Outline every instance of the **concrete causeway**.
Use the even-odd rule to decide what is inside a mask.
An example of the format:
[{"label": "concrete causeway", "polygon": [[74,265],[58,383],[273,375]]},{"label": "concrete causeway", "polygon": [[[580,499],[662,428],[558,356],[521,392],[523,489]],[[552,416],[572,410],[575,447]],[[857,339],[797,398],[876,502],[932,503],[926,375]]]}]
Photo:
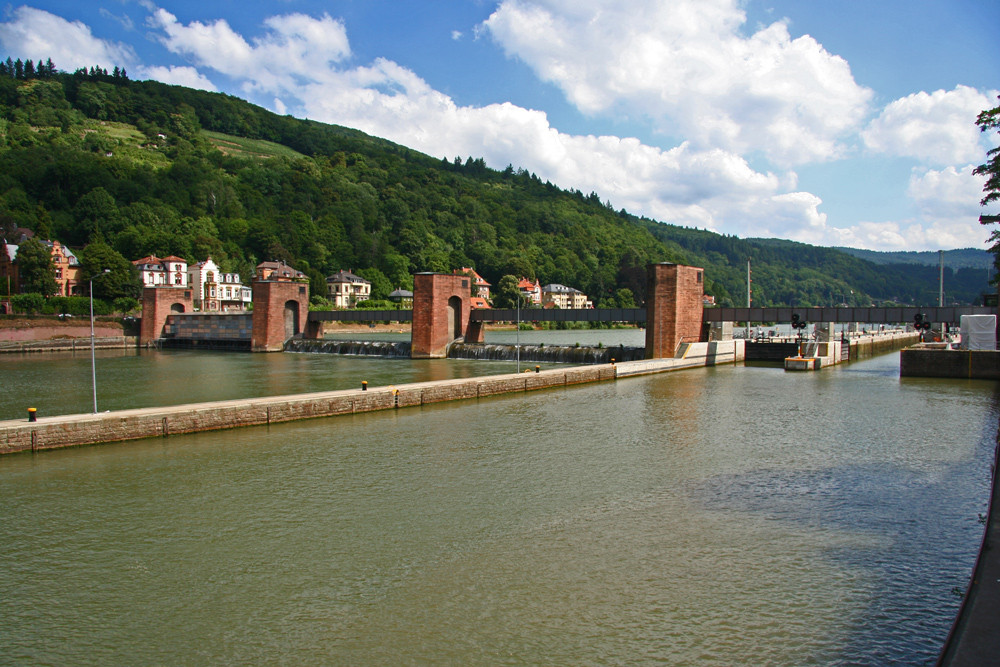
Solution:
[{"label": "concrete causeway", "polygon": [[369,388],[244,399],[49,417],[42,416],[34,423],[26,419],[0,421],[0,454],[6,454],[198,432],[417,406],[446,401],[461,400],[617,379],[621,377],[734,362],[737,345],[698,343],[699,349],[685,358],[641,361],[550,369],[540,371]]}]

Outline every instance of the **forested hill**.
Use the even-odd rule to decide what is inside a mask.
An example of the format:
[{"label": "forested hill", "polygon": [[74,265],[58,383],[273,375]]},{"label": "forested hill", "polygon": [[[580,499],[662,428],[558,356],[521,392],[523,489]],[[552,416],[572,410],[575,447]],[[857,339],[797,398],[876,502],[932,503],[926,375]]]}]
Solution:
[{"label": "forested hill", "polygon": [[[675,261],[706,267],[706,289],[721,304],[745,304],[746,261],[753,261],[754,305],[868,305],[873,301],[937,303],[937,268],[906,264],[878,265],[836,250],[780,241],[745,240],[656,222],[611,209],[594,193],[569,192],[511,165],[501,172],[487,168],[483,159],[437,159],[354,130],[274,114],[232,96],[128,79],[123,72],[92,69],[71,74],[44,67],[29,74],[0,67],[0,223],[9,235],[14,227],[26,227],[74,247],[117,253],[130,260],[149,255],[177,255],[194,262],[211,255],[223,269],[249,276],[258,261],[284,259],[310,276],[314,293],[325,293],[325,276],[349,268],[372,281],[376,297],[411,284],[414,271],[449,271],[470,265],[494,285],[506,274],[568,285],[586,292],[599,306],[626,305],[643,297],[645,264],[658,261]],[[970,303],[988,288],[983,271],[946,270],[948,300]]]},{"label": "forested hill", "polygon": [[[836,249],[872,262],[876,264],[921,264],[939,266],[939,251],[905,252],[901,251],[889,252],[883,252],[851,248],[845,248],[837,247]],[[984,270],[992,270],[994,265],[994,256],[988,250],[971,248],[943,250],[943,257],[945,265],[954,268],[970,268]]]}]

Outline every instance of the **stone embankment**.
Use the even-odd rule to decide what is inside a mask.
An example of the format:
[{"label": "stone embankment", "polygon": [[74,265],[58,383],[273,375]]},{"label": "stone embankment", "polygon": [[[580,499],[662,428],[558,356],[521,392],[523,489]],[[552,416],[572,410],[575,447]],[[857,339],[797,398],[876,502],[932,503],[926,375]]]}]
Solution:
[{"label": "stone embankment", "polygon": [[849,350],[847,355],[842,353],[844,359],[853,361],[878,355],[900,349],[920,342],[920,334],[916,332],[908,332],[895,331],[870,334],[852,337],[848,341]]},{"label": "stone embankment", "polygon": [[[84,317],[37,316],[7,316],[0,318],[0,353],[48,351],[69,351],[83,349],[89,349],[91,332],[89,318]],[[120,319],[114,318],[102,317],[96,320],[94,326],[95,348],[116,348],[135,347],[137,343],[135,336],[127,336]]]},{"label": "stone embankment", "polygon": [[[85,338],[56,338],[48,340],[20,341],[0,341],[0,353],[60,352],[69,351],[89,351],[91,343],[89,335]],[[94,342],[95,349],[119,349],[136,348],[138,344],[137,336],[109,336],[95,337]]]},{"label": "stone embankment", "polygon": [[39,417],[37,421],[15,420],[0,422],[0,454],[74,446],[275,423],[297,420],[421,406],[446,401],[473,399],[617,379],[622,377],[733,362],[742,359],[742,344],[730,343],[698,343],[688,346],[684,358],[640,361],[471,378],[408,384],[395,387],[384,387],[236,400],[90,414]]}]

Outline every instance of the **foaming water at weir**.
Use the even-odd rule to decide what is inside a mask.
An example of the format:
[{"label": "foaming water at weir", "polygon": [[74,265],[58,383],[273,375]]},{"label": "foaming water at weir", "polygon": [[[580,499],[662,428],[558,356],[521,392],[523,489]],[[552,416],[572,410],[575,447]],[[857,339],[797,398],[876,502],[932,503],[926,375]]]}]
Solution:
[{"label": "foaming water at weir", "polygon": [[[545,345],[520,345],[520,361],[552,363],[591,364],[611,363],[613,361],[630,361],[643,359],[645,355],[645,348],[619,346],[615,347],[600,347]],[[514,345],[455,343],[449,349],[449,358],[487,360],[512,361],[518,358],[518,348]]]},{"label": "foaming water at weir", "polygon": [[[603,347],[556,345],[520,345],[520,360],[526,362],[582,364],[595,364],[639,360],[645,357],[645,348],[623,346]],[[336,354],[396,358],[410,356],[411,346],[409,341],[355,341],[294,339],[287,344],[286,350],[291,352]],[[449,347],[448,358],[497,361],[515,361],[518,357],[518,346],[506,344],[455,343]]]},{"label": "foaming water at weir", "polygon": [[285,351],[307,353],[318,353],[397,358],[406,358],[410,357],[411,345],[409,341],[358,341],[293,339],[287,343]]}]

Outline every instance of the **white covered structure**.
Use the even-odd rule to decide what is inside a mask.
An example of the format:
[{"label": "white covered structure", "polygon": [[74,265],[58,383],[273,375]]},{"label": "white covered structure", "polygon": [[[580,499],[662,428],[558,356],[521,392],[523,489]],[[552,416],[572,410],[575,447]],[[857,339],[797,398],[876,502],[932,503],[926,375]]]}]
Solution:
[{"label": "white covered structure", "polygon": [[960,319],[961,337],[961,349],[974,350],[996,350],[996,315],[962,315]]}]

